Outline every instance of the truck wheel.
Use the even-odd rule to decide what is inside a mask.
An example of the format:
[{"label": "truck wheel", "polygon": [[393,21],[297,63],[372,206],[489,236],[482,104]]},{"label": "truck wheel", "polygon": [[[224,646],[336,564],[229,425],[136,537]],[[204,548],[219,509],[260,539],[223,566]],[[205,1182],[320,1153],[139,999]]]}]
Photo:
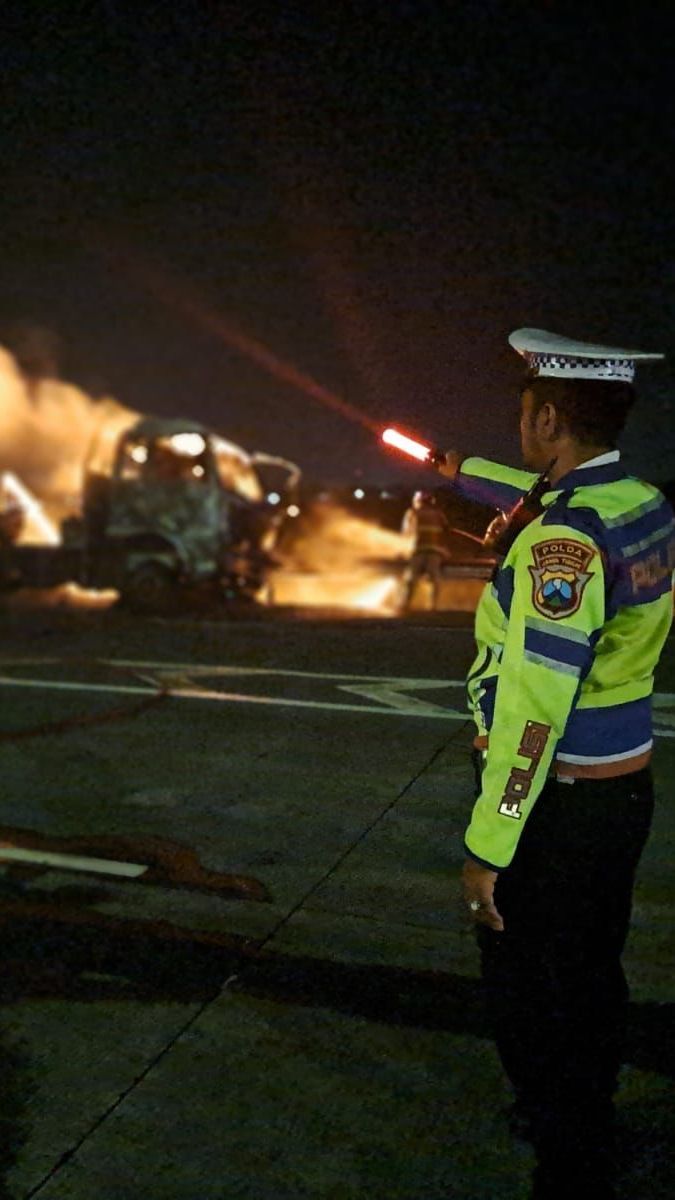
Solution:
[{"label": "truck wheel", "polygon": [[150,561],[138,567],[127,577],[121,592],[121,601],[133,612],[141,614],[165,614],[175,607],[177,587],[174,575],[166,565]]}]

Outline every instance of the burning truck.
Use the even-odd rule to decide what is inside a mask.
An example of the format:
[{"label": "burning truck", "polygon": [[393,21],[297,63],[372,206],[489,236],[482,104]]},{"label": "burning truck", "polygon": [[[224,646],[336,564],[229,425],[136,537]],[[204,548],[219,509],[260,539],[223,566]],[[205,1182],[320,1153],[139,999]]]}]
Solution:
[{"label": "burning truck", "polygon": [[[53,587],[73,582],[86,589],[118,591],[121,602],[137,613],[162,613],[176,608],[191,588],[206,586],[227,602],[253,601],[262,593],[275,564],[274,551],[288,510],[297,492],[300,474],[296,465],[269,455],[251,455],[199,423],[189,420],[142,417],[117,436],[109,469],[105,469],[96,445],[91,447],[85,464],[80,511],[61,520],[60,533],[47,544],[32,544],[20,536],[23,521],[29,519],[32,499],[15,476],[4,475],[0,493],[0,590]],[[271,469],[277,473],[276,505],[268,503],[263,474]]]}]

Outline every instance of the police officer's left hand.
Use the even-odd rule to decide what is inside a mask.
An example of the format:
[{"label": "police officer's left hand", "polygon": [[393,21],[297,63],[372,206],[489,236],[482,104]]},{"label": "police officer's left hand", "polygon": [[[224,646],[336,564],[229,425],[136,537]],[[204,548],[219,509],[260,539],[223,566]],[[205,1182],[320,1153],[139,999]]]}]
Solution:
[{"label": "police officer's left hand", "polygon": [[464,899],[471,916],[476,922],[486,925],[498,932],[502,932],[504,928],[504,922],[494,903],[494,887],[498,877],[498,873],[482,866],[471,859],[467,858],[464,865],[462,875],[462,882]]},{"label": "police officer's left hand", "polygon": [[449,479],[454,479],[461,465],[464,456],[457,450],[445,450],[443,461],[437,464],[437,468],[442,475]]}]

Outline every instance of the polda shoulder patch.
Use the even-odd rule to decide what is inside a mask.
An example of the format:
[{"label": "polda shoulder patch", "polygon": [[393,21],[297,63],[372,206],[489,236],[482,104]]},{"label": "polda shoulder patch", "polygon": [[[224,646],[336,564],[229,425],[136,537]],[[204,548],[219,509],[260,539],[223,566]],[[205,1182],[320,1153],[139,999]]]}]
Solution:
[{"label": "polda shoulder patch", "polygon": [[535,564],[528,567],[533,579],[532,602],[535,610],[547,618],[556,620],[568,617],[579,609],[584,589],[593,573],[587,569],[596,552],[592,547],[573,539],[561,538],[553,538],[535,544],[532,549]]}]

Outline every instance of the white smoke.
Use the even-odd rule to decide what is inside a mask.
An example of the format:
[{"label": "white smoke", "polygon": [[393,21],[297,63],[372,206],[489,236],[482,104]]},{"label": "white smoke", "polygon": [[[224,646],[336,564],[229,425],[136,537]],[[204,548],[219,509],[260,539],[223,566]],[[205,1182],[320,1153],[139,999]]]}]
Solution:
[{"label": "white smoke", "polygon": [[[42,513],[56,529],[65,517],[80,514],[85,469],[109,471],[118,435],[141,415],[119,403],[114,397],[95,398],[73,384],[54,378],[27,379],[12,354],[0,345],[0,479],[15,476],[12,495],[27,491],[30,506],[19,541],[53,541],[57,535],[44,534]],[[410,552],[409,538],[355,516],[338,506],[326,505],[309,512],[287,551],[279,555],[284,565],[275,582],[278,603],[333,605],[376,611],[392,611],[401,565]],[[66,589],[55,589],[58,603],[71,602]]]},{"label": "white smoke", "polygon": [[92,465],[104,466],[111,457],[117,434],[136,420],[139,414],[121,404],[111,396],[95,399],[73,384],[50,378],[27,382],[12,355],[0,346],[0,471],[13,472],[39,501],[52,521],[58,522],[65,516],[79,511],[85,465],[90,458]]}]

